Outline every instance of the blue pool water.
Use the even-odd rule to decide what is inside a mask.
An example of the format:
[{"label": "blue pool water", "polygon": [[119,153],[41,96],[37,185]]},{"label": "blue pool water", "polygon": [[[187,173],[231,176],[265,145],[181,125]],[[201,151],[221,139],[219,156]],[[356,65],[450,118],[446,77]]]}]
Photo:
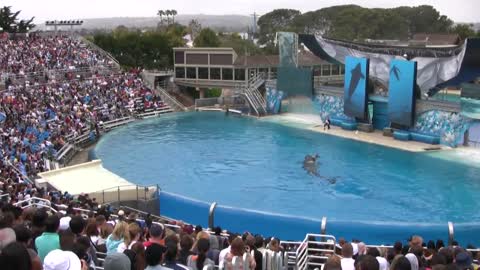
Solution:
[{"label": "blue pool water", "polygon": [[[317,133],[307,130],[244,117],[226,116],[222,113],[204,112],[173,114],[135,123],[113,131],[102,138],[95,151],[97,156],[103,160],[104,167],[137,184],[158,184],[164,190],[207,202],[215,201],[222,205],[318,219],[324,216],[337,221],[411,223],[445,223],[449,221],[460,223],[480,220],[480,212],[477,207],[480,200],[480,167],[438,158],[433,154],[408,152]],[[301,168],[304,155],[315,153],[320,154],[319,172],[324,178],[309,175]],[[336,184],[330,184],[325,178],[337,178]]]}]

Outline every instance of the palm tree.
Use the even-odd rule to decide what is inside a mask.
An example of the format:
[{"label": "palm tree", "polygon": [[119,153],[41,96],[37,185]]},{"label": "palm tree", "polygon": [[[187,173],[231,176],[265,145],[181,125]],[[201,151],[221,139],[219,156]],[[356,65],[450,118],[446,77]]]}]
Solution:
[{"label": "palm tree", "polygon": [[173,24],[175,24],[175,16],[178,14],[176,10],[171,10],[171,12]]},{"label": "palm tree", "polygon": [[170,24],[170,20],[171,10],[165,10],[165,14],[167,17],[167,24],[169,25]]},{"label": "palm tree", "polygon": [[165,15],[165,12],[162,10],[158,10],[157,14],[160,18],[160,21],[162,24],[163,20],[163,15]]}]

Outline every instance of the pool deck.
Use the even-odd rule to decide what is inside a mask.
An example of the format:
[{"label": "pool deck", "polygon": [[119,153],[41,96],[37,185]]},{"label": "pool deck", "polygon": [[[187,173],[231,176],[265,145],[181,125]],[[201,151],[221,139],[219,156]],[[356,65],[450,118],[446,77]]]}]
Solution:
[{"label": "pool deck", "polygon": [[263,117],[263,119],[267,121],[277,122],[283,124],[301,124],[305,126],[305,128],[312,131],[339,137],[370,143],[412,152],[420,152],[433,151],[428,149],[439,147],[434,151],[443,150],[450,150],[454,148],[441,145],[434,145],[413,141],[402,141],[396,140],[392,137],[383,136],[383,132],[376,130],[370,133],[359,131],[354,131],[344,130],[339,127],[331,126],[331,130],[324,130],[323,125],[320,118],[313,115],[305,115],[288,113],[284,113],[279,115]]},{"label": "pool deck", "polygon": [[136,187],[129,181],[111,172],[103,167],[101,160],[95,160],[80,164],[45,172],[39,174],[40,178],[37,182],[37,184],[48,183],[56,189],[63,192],[66,191],[73,195],[77,195],[83,193],[93,193],[113,191],[117,191],[117,187],[122,187],[122,189],[135,189]]}]

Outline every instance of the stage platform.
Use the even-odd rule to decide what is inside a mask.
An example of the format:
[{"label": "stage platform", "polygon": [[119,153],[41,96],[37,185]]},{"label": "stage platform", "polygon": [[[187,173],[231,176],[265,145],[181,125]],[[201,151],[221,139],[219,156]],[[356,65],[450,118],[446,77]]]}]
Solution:
[{"label": "stage platform", "polygon": [[117,190],[119,186],[132,189],[136,189],[136,186],[128,181],[104,168],[101,160],[95,160],[81,164],[67,167],[56,170],[40,173],[39,175],[41,179],[35,181],[40,185],[46,185],[47,183],[56,189],[63,192],[67,191],[74,196],[82,193],[89,193],[87,194],[97,193],[111,189],[113,191]]},{"label": "stage platform", "polygon": [[383,131],[376,130],[373,132],[349,131],[332,125],[330,130],[324,130],[323,125],[319,116],[313,115],[303,114],[283,113],[283,114],[264,117],[263,120],[304,128],[317,132],[350,139],[384,146],[412,152],[419,152],[432,151],[432,149],[439,150],[444,150],[453,149],[449,147],[441,145],[434,145],[413,141],[399,141],[391,137],[383,136]]}]

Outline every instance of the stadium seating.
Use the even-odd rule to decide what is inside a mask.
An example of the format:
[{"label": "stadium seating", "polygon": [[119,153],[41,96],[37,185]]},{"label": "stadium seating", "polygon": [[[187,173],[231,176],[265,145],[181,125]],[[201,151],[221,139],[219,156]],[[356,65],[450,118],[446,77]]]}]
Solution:
[{"label": "stadium seating", "polygon": [[[115,208],[109,205],[100,205],[86,193],[75,197],[65,192],[34,186],[28,179],[47,169],[44,163],[65,149],[76,148],[80,137],[99,136],[97,129],[102,128],[107,124],[111,128],[143,113],[151,114],[169,109],[141,80],[137,71],[123,73],[108,66],[111,62],[78,40],[67,36],[42,37],[34,35],[26,39],[0,41],[0,76],[6,81],[6,88],[1,97],[2,106],[6,115],[0,131],[0,154],[3,161],[0,167],[0,262],[7,262],[1,269],[41,269],[42,261],[37,254],[39,247],[35,240],[43,234],[58,234],[58,247],[70,254],[51,250],[45,257],[45,269],[65,269],[57,263],[65,259],[80,263],[80,259],[92,269],[111,269],[107,263],[112,255],[100,251],[102,244],[119,232],[123,236],[118,241],[127,246],[128,262],[135,265],[131,269],[143,269],[149,248],[143,248],[146,241],[152,242],[154,232],[160,230],[161,240],[155,245],[163,245],[166,250],[190,244],[187,253],[197,258],[196,243],[206,234],[210,241],[214,238],[228,244],[226,238],[235,239],[241,236],[231,232],[222,232],[219,227],[215,232],[178,221],[143,213],[125,208]],[[346,243],[342,238],[338,242],[334,236],[308,234],[302,242],[280,241],[280,248],[275,250],[273,238],[256,235],[255,244],[249,247],[251,251],[260,251],[261,257],[257,258],[254,252],[248,254],[242,250],[242,255],[233,257],[231,266],[227,270],[252,270],[249,257],[254,255],[260,270],[323,269],[326,264],[331,269],[341,269],[340,254]],[[373,246],[367,247],[358,241],[352,241],[353,257],[357,259],[361,270],[364,257],[392,262],[395,253],[407,253],[412,269],[429,269],[428,260],[433,253],[437,256],[449,255],[450,265],[462,270],[478,268],[478,262],[472,263],[470,253],[454,242],[445,247],[439,242],[422,247],[423,241],[420,237],[412,237],[407,246],[402,243],[382,247],[382,254]],[[435,136],[399,131],[394,131],[395,139],[412,139],[436,143],[440,139]],[[347,129],[354,129],[357,123],[344,119],[331,119],[331,123]],[[254,236],[244,232],[242,239],[245,245]],[[69,256],[47,261],[48,254]],[[131,232],[139,245],[129,245]],[[217,251],[224,250],[226,254],[231,253],[227,246],[218,246]],[[39,78],[39,74],[53,74],[54,78]],[[388,263],[386,268],[364,268],[371,270],[388,270]],[[16,266],[26,262],[27,267],[21,268]],[[439,259],[440,264],[447,265],[447,261]],[[52,226],[55,232],[45,231]],[[180,265],[177,269],[188,269]],[[224,268],[221,264],[214,268]],[[63,73],[62,79],[56,76]],[[79,76],[79,67],[83,68]]]},{"label": "stadium seating", "polygon": [[82,147],[84,143],[96,140],[102,131],[103,123],[144,114],[152,116],[171,111],[153,91],[144,85],[138,70],[123,73],[113,64],[115,61],[85,44],[77,37],[62,35],[37,35],[33,34],[27,37],[0,40],[0,76],[5,83],[6,91],[2,91],[1,100],[5,113],[0,141],[2,150],[0,155],[7,160],[0,167],[4,174],[12,174],[10,178],[18,180],[36,176],[37,173],[47,170],[52,161],[64,161],[72,149]]}]

